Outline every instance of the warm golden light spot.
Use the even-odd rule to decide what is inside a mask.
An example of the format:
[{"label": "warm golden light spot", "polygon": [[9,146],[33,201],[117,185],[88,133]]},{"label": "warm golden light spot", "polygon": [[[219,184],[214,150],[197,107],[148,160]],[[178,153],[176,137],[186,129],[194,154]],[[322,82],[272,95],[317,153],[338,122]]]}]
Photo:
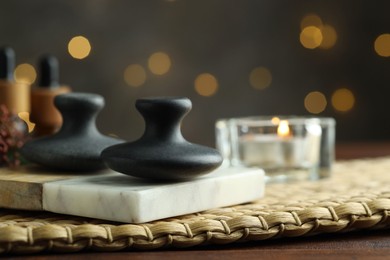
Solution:
[{"label": "warm golden light spot", "polygon": [[126,83],[130,86],[134,87],[138,87],[144,84],[146,80],[146,74],[145,70],[141,65],[137,64],[132,64],[127,67],[124,72],[124,79]]},{"label": "warm golden light spot", "polygon": [[270,86],[270,85],[272,81],[272,75],[270,71],[267,68],[263,67],[257,67],[252,70],[249,77],[249,81],[252,87],[256,89],[264,89]]},{"label": "warm golden light spot", "polygon": [[386,33],[388,34],[383,34],[377,37],[374,43],[374,48],[376,52],[379,56],[386,57],[390,57],[390,34]]},{"label": "warm golden light spot", "polygon": [[35,82],[37,74],[35,68],[31,65],[27,63],[25,63],[17,66],[14,71],[14,77],[16,82],[20,83],[31,84]]},{"label": "warm golden light spot", "polygon": [[212,75],[208,73],[204,73],[199,75],[198,75],[196,79],[195,80],[195,89],[198,94],[202,96],[211,96],[215,94],[217,92],[218,88],[218,83],[216,78]]},{"label": "warm golden light spot", "polygon": [[170,58],[166,53],[160,52],[156,52],[149,57],[148,62],[148,66],[151,72],[157,75],[162,75],[168,72],[171,66],[171,62]]},{"label": "warm golden light spot", "polygon": [[346,112],[350,110],[354,107],[355,102],[355,98],[354,95],[349,89],[345,88],[342,88],[335,91],[332,96],[332,104],[335,109],[342,112]]},{"label": "warm golden light spot", "polygon": [[281,120],[279,125],[277,129],[277,132],[278,136],[282,137],[286,137],[290,135],[290,130],[289,125],[287,120]]},{"label": "warm golden light spot", "polygon": [[327,49],[328,49],[334,46],[337,40],[337,34],[335,30],[332,26],[326,25],[324,25],[321,29],[323,39],[320,45],[320,48]]},{"label": "warm golden light spot", "polygon": [[30,120],[30,114],[27,112],[20,112],[19,114],[18,112],[18,117],[24,121],[27,125],[28,129],[29,134],[30,133],[34,130],[35,126],[35,123],[32,123]]},{"label": "warm golden light spot", "polygon": [[322,27],[322,21],[320,17],[318,15],[314,14],[307,14],[301,21],[301,27],[299,28],[304,29],[306,27],[310,26],[314,26],[320,28]]},{"label": "warm golden light spot", "polygon": [[280,123],[280,119],[277,117],[273,117],[271,120],[272,124],[274,125],[278,125]]},{"label": "warm golden light spot", "polygon": [[323,36],[320,28],[313,26],[308,26],[303,29],[300,34],[300,41],[302,45],[306,48],[310,49],[314,49],[320,46],[322,42],[323,38]]},{"label": "warm golden light spot", "polygon": [[304,105],[307,111],[313,114],[318,114],[324,111],[327,105],[327,101],[325,95],[318,91],[315,91],[311,92],[307,95],[306,96],[304,100]]},{"label": "warm golden light spot", "polygon": [[88,39],[82,36],[75,36],[69,41],[68,46],[68,51],[71,56],[76,59],[83,59],[87,57],[90,53],[91,49],[91,45]]}]

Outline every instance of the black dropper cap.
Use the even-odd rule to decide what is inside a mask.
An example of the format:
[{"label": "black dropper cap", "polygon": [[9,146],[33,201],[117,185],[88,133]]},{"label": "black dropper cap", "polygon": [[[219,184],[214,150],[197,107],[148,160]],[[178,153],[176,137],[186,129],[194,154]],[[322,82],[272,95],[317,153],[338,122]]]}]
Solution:
[{"label": "black dropper cap", "polygon": [[41,87],[50,88],[54,88],[59,87],[59,63],[56,57],[52,55],[43,55],[39,61],[40,77],[39,86]]},{"label": "black dropper cap", "polygon": [[13,49],[11,47],[5,46],[0,49],[0,79],[3,79],[9,81],[13,81],[13,74],[15,66],[15,53]]}]

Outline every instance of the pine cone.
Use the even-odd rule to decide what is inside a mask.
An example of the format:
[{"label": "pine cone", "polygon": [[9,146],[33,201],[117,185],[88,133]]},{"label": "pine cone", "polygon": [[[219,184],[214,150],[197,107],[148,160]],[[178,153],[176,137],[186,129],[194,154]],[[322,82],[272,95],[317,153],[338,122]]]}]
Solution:
[{"label": "pine cone", "polygon": [[20,157],[19,150],[23,145],[26,141],[28,137],[26,125],[24,121],[20,119],[17,115],[13,114],[9,111],[5,105],[0,105],[0,165],[6,165],[9,167],[14,167],[18,166],[21,162]]}]

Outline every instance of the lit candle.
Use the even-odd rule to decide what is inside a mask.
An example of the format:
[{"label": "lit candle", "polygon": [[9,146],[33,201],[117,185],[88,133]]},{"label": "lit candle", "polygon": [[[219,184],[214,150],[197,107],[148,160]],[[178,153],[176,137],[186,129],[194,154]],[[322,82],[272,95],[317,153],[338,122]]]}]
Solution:
[{"label": "lit candle", "polygon": [[290,130],[289,124],[287,120],[282,120],[279,125],[277,129],[277,133],[281,140],[282,150],[283,154],[281,155],[283,159],[284,163],[284,167],[297,167],[302,162],[303,158],[303,152],[304,146],[303,148],[304,138],[297,136],[293,136]]},{"label": "lit candle", "polygon": [[304,167],[309,167],[314,164],[318,163],[321,133],[321,128],[317,125],[310,125],[305,128],[302,127],[302,131],[306,131],[306,135],[303,136],[299,135],[294,136],[290,128],[289,122],[286,120],[281,120],[276,123],[278,124],[276,133],[270,134],[247,134],[241,137],[239,141],[239,149],[240,159],[246,166],[258,166],[271,171],[279,169],[288,169]]},{"label": "lit candle", "polygon": [[246,166],[259,167],[264,169],[270,182],[297,180],[317,179],[321,177],[323,173],[319,173],[319,167],[323,167],[325,172],[323,176],[328,176],[331,162],[333,157],[334,127],[334,119],[329,119],[297,117],[291,116],[283,118],[262,116],[264,117],[253,117],[235,118],[218,121],[216,126],[217,132],[217,147],[223,154],[227,164],[233,166]]},{"label": "lit candle", "polygon": [[272,123],[276,125],[279,124],[277,130],[277,134],[248,134],[241,137],[239,144],[239,154],[241,155],[241,159],[246,165],[251,166],[259,166],[267,169],[271,169],[275,168],[284,167],[286,162],[285,157],[290,157],[291,150],[290,145],[286,145],[286,143],[291,143],[290,139],[290,132],[288,122],[284,120],[280,121],[275,118]]},{"label": "lit candle", "polygon": [[281,144],[280,139],[277,135],[271,134],[265,134],[263,135],[256,134],[252,135],[247,135],[241,138],[239,142],[239,153],[241,157],[241,161],[248,166],[259,166],[263,168],[272,168],[279,167],[283,166],[284,162],[282,155],[283,153]]}]

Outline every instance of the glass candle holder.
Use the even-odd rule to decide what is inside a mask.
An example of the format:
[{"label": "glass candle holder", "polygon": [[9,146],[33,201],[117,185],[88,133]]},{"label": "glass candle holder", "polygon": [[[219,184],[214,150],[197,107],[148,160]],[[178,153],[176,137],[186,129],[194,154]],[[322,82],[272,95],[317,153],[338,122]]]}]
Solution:
[{"label": "glass candle holder", "polygon": [[335,131],[335,120],[332,118],[324,118],[286,117],[281,116],[279,117],[249,117],[243,118],[221,119],[216,122],[216,146],[223,156],[225,166],[234,166],[259,167],[264,169],[266,173],[268,182],[277,182],[297,180],[314,180],[330,176],[334,155]]}]

